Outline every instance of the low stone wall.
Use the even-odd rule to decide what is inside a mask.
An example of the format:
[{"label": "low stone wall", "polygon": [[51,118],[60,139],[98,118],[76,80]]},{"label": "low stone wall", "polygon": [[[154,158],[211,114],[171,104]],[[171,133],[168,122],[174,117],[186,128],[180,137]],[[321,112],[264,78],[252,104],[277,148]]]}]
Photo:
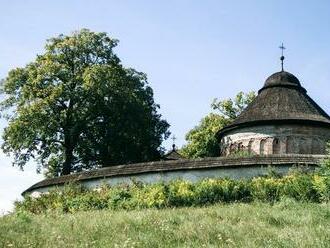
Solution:
[{"label": "low stone wall", "polygon": [[309,169],[314,169],[326,157],[321,155],[271,155],[269,156],[258,156],[239,158],[221,157],[190,160],[162,161],[115,166],[109,167],[48,179],[41,181],[27,189],[21,194],[37,194],[46,192],[55,187],[59,187],[70,182],[78,182],[89,188],[97,188],[100,184],[105,183],[112,185],[123,183],[130,183],[135,180],[147,183],[153,183],[162,181],[166,182],[177,179],[183,179],[193,181],[197,181],[206,178],[222,178],[227,177],[235,179],[244,178],[250,178],[267,174],[268,170],[267,166],[272,166],[278,172],[284,174],[293,166],[298,165],[308,166]]}]

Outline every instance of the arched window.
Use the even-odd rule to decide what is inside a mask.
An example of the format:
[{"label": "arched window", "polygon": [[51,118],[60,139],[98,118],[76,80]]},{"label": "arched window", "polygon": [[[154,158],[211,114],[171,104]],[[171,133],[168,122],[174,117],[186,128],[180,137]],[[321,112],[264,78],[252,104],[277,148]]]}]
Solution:
[{"label": "arched window", "polygon": [[266,154],[265,153],[265,148],[266,140],[264,139],[263,138],[260,142],[260,155]]},{"label": "arched window", "polygon": [[306,137],[300,137],[299,140],[299,154],[310,154],[312,149],[312,140]]},{"label": "arched window", "polygon": [[229,153],[233,153],[235,150],[235,145],[233,142],[231,145],[230,143]]},{"label": "arched window", "polygon": [[287,154],[291,154],[295,153],[294,150],[294,146],[293,137],[289,136],[287,137],[286,146],[286,152]]},{"label": "arched window", "polygon": [[273,143],[273,154],[279,154],[280,152],[280,142],[278,138],[274,138]]},{"label": "arched window", "polygon": [[241,151],[242,151],[244,147],[243,146],[242,142],[241,142],[239,143],[238,144],[238,149],[236,150]]},{"label": "arched window", "polygon": [[253,152],[252,149],[253,139],[251,139],[248,144],[248,153],[252,153]]}]

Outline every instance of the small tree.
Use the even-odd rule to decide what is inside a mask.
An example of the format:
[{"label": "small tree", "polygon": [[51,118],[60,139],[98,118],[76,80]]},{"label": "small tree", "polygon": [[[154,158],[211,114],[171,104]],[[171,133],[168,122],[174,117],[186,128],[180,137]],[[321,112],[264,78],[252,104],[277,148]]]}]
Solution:
[{"label": "small tree", "polygon": [[49,176],[62,175],[85,169],[116,164],[152,160],[160,156],[162,140],[169,136],[168,130],[169,125],[157,112],[159,106],[154,102],[152,89],[148,84],[146,75],[131,69],[124,68],[113,50],[119,41],[110,38],[104,33],[95,33],[84,29],[69,36],[60,35],[47,41],[44,54],[38,56],[34,61],[23,68],[14,69],[9,72],[8,76],[2,83],[2,92],[5,98],[1,103],[2,114],[8,119],[8,126],[4,129],[2,150],[6,153],[14,155],[14,164],[22,168],[31,159],[35,159],[39,166],[44,166],[48,168]]},{"label": "small tree", "polygon": [[219,156],[220,151],[218,141],[216,135],[221,129],[232,122],[245,108],[245,107],[255,99],[255,93],[251,92],[247,93],[239,92],[236,96],[234,100],[230,99],[222,100],[215,99],[211,105],[213,109],[220,112],[220,114],[212,113],[203,118],[200,122],[200,124],[188,132],[186,136],[187,143],[181,150],[183,155],[189,158],[210,157]]}]

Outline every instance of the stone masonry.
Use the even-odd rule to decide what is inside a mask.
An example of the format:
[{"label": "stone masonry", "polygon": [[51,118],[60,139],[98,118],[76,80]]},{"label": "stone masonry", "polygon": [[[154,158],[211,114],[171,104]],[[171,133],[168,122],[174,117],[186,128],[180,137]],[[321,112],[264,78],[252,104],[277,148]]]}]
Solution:
[{"label": "stone masonry", "polygon": [[244,127],[246,128],[237,129],[227,133],[222,139],[220,144],[222,156],[227,156],[238,151],[246,151],[251,154],[259,155],[280,154],[325,154],[327,141],[330,140],[330,133],[328,128],[297,125],[281,125],[277,126],[273,125],[264,125],[266,126]]}]

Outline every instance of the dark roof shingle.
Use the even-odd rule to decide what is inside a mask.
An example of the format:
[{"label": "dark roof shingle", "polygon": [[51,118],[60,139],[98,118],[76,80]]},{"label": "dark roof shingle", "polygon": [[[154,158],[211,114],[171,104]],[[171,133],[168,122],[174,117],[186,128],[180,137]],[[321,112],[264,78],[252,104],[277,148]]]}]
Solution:
[{"label": "dark roof shingle", "polygon": [[233,123],[219,131],[219,136],[229,130],[235,129],[242,126],[253,125],[257,125],[262,123],[274,121],[283,123],[290,122],[290,123],[295,122],[299,123],[306,122],[329,126],[330,128],[330,118],[327,113],[312,100],[307,94],[305,89],[301,85],[298,79],[290,73],[283,71],[272,74],[266,81],[263,88],[259,90],[258,95],[254,101],[235,119]]}]

